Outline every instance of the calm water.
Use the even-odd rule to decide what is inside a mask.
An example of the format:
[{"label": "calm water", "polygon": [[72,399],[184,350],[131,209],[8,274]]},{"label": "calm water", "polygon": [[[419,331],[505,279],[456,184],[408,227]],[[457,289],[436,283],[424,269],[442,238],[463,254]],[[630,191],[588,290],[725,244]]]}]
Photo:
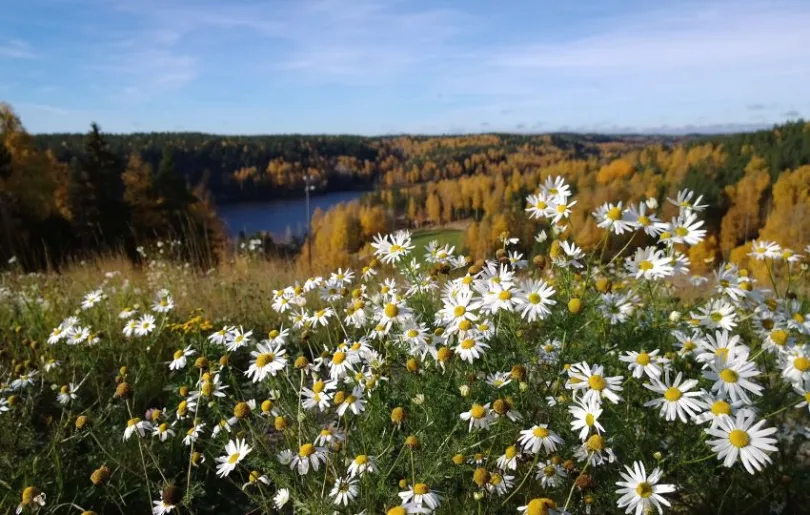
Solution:
[{"label": "calm water", "polygon": [[[226,204],[217,207],[219,215],[233,236],[242,231],[249,235],[262,231],[267,231],[279,239],[284,237],[289,227],[293,235],[303,235],[306,231],[307,222],[306,215],[306,201],[304,197],[286,200],[282,199],[263,202],[253,202]],[[317,208],[325,210],[336,204],[353,200],[358,198],[365,192],[359,191],[348,191],[344,192],[335,192],[311,196],[310,201],[311,213]]]}]

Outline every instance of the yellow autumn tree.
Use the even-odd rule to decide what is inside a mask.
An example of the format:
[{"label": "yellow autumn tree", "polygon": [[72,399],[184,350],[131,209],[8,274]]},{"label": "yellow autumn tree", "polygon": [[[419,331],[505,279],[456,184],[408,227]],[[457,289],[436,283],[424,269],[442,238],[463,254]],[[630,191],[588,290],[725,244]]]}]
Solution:
[{"label": "yellow autumn tree", "polygon": [[761,210],[770,182],[770,177],[767,164],[762,158],[754,156],[750,161],[745,170],[744,176],[737,184],[727,186],[725,191],[731,202],[731,206],[722,219],[720,231],[720,247],[723,253],[728,253],[740,244],[754,237],[761,224]]}]

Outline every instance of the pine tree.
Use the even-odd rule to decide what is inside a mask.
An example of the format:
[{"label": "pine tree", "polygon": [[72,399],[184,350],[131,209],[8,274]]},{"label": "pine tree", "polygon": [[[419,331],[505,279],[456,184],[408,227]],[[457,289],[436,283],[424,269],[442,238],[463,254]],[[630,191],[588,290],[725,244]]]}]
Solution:
[{"label": "pine tree", "polygon": [[69,194],[71,211],[74,217],[74,225],[85,251],[98,247],[109,249],[126,239],[128,219],[128,212],[123,201],[123,184],[121,180],[122,167],[120,161],[110,149],[108,142],[103,137],[97,124],[93,123],[85,141],[84,154],[80,159],[72,161],[69,168]]},{"label": "pine tree", "polygon": [[172,148],[167,146],[164,150],[158,169],[153,181],[155,192],[162,207],[169,215],[173,219],[177,219],[186,209],[188,205],[194,201],[194,197],[190,192],[184,179],[177,170],[175,165],[174,154]]},{"label": "pine tree", "polygon": [[9,178],[12,172],[12,168],[11,155],[3,141],[0,141],[0,179],[5,179]]}]

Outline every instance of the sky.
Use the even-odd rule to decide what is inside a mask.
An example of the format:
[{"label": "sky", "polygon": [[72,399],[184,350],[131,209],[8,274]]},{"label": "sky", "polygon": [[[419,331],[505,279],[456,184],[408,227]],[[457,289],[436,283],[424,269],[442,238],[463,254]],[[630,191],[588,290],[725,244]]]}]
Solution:
[{"label": "sky", "polygon": [[810,2],[805,0],[657,1],[623,0],[0,0],[0,101],[10,102],[30,132],[84,132],[94,120],[107,132],[192,131],[233,134],[307,133],[378,134],[411,133],[549,132],[553,131],[674,133],[748,130],[810,115],[810,56]]}]

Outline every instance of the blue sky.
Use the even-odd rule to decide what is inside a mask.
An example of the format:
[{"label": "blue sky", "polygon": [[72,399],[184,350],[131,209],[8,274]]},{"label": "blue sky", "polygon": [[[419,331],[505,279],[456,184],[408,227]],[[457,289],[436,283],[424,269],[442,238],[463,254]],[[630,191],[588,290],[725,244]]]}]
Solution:
[{"label": "blue sky", "polygon": [[31,132],[84,131],[94,119],[109,132],[193,130],[220,133],[421,133],[589,131],[680,132],[748,128],[810,115],[810,57],[810,2],[750,0],[716,1],[497,0],[1,0],[0,33],[0,101],[10,102]]}]

